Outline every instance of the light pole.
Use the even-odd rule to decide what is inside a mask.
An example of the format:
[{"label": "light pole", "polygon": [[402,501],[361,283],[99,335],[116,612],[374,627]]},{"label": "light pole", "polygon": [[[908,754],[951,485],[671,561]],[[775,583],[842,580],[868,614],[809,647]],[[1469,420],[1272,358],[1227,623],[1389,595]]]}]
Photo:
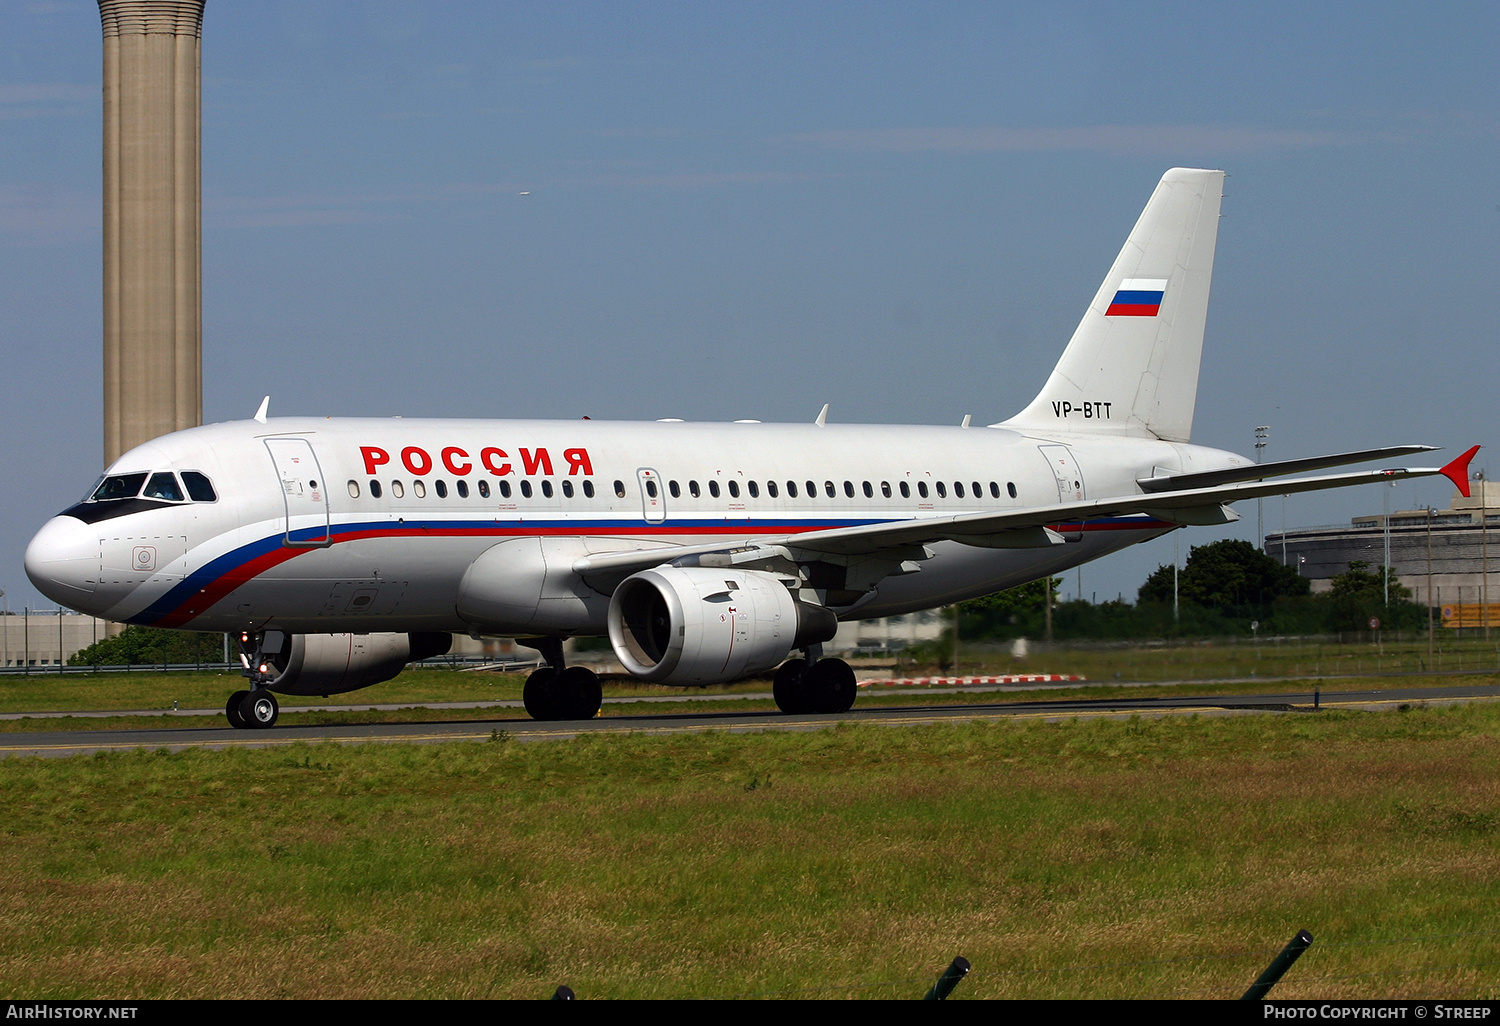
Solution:
[{"label": "light pole", "polygon": [[1283,494],[1282,499],[1282,523],[1281,542],[1282,556],[1281,561],[1283,566],[1287,566],[1286,536],[1287,538],[1287,519],[1286,515],[1287,503],[1287,495]]},{"label": "light pole", "polygon": [[[1266,446],[1270,426],[1261,425],[1254,428],[1255,444],[1255,461],[1257,465],[1261,464],[1263,451]],[[1257,498],[1258,544],[1257,548],[1263,552],[1264,548],[1263,513],[1263,498]]]},{"label": "light pole", "polygon": [[1389,518],[1390,490],[1396,486],[1395,482],[1391,482],[1389,488],[1384,491],[1383,531],[1384,537],[1384,564],[1383,575],[1384,605],[1389,608],[1389,578],[1391,562],[1390,551],[1390,525]]},{"label": "light pole", "polygon": [[1173,602],[1174,624],[1180,624],[1179,587],[1179,540],[1174,531],[1173,591]]},{"label": "light pole", "polygon": [[1433,664],[1434,652],[1433,586],[1432,539],[1432,508],[1429,502],[1426,511],[1427,568],[1428,641],[1428,671],[1432,672],[1435,668]]},{"label": "light pole", "polygon": [[1482,550],[1481,565],[1481,602],[1483,613],[1484,636],[1487,643],[1489,639],[1488,566],[1487,543],[1488,521],[1487,483],[1482,470],[1477,477],[1479,484]]}]

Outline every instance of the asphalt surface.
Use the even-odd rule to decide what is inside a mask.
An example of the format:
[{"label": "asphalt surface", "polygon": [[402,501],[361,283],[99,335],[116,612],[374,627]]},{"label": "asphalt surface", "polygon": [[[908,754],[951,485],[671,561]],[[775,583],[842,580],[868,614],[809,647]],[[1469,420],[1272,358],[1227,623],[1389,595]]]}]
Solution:
[{"label": "asphalt surface", "polygon": [[[925,705],[915,693],[909,706],[859,707],[844,714],[789,716],[773,711],[708,711],[660,715],[606,716],[584,721],[542,723],[510,712],[520,702],[441,704],[439,708],[476,708],[473,720],[329,726],[292,725],[263,730],[234,730],[220,718],[209,725],[116,730],[38,732],[0,735],[0,756],[65,756],[138,749],[270,747],[322,743],[419,743],[491,740],[499,731],[517,741],[562,740],[584,733],[666,734],[715,730],[735,732],[823,729],[842,721],[899,726],[981,720],[1032,718],[1052,720],[1104,716],[1198,714],[1303,714],[1316,712],[1314,692],[1280,690],[1248,695],[1089,699],[947,705]],[[1500,685],[1414,687],[1325,693],[1317,700],[1319,708],[1382,710],[1417,703],[1444,704],[1500,698]],[[731,701],[760,696],[699,696],[697,701]],[[116,711],[95,714],[71,713],[65,715],[123,715]],[[211,710],[179,712],[202,717]],[[616,699],[609,702],[654,701],[650,699]],[[337,708],[381,708],[362,704]],[[146,715],[165,715],[159,709]]]}]

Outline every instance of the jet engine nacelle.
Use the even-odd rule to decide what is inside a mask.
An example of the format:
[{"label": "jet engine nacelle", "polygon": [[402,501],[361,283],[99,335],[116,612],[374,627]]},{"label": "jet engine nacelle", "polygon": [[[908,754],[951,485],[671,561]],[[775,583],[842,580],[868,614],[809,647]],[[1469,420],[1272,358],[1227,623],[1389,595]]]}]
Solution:
[{"label": "jet engine nacelle", "polygon": [[329,695],[351,691],[395,678],[409,662],[447,653],[452,646],[452,634],[440,632],[349,634],[288,634],[276,631],[266,631],[259,644],[260,665],[276,675],[265,685],[275,692],[297,695]]},{"label": "jet engine nacelle", "polygon": [[680,685],[722,684],[777,665],[795,648],[832,639],[837,629],[837,617],[826,607],[797,600],[781,577],[764,571],[664,566],[637,573],[619,584],[612,597],[608,615],[609,638],[617,658],[632,675],[655,682]]}]

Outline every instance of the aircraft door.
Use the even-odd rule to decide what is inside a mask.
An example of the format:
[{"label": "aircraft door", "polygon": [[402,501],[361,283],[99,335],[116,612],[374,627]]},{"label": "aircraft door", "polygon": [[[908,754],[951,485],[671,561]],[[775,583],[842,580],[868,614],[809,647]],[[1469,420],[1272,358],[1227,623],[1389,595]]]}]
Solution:
[{"label": "aircraft door", "polygon": [[265,442],[278,474],[285,508],[285,528],[284,545],[302,547],[325,547],[331,544],[330,519],[327,484],[309,441],[300,437],[268,438]]},{"label": "aircraft door", "polygon": [[[1057,489],[1059,503],[1079,502],[1085,500],[1086,492],[1081,471],[1068,447],[1061,445],[1044,445],[1039,447],[1053,473]],[[1060,524],[1058,530],[1067,541],[1079,541],[1082,536],[1082,522]]]},{"label": "aircraft door", "polygon": [[665,492],[659,475],[654,469],[640,468],[637,473],[643,507],[643,517],[647,523],[658,524],[663,523],[666,517]]}]

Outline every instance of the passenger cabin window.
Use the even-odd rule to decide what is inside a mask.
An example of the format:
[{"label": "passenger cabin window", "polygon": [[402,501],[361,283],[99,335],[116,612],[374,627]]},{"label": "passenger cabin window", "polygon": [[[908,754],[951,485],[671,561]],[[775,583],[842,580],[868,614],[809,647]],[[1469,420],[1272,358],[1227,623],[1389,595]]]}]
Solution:
[{"label": "passenger cabin window", "polygon": [[748,494],[752,498],[757,498],[759,490],[757,482],[752,480],[747,483]]},{"label": "passenger cabin window", "polygon": [[946,488],[944,483],[940,481],[935,483],[935,487],[938,497],[946,498]]},{"label": "passenger cabin window", "polygon": [[917,487],[919,497],[924,498],[928,498],[928,490],[927,485],[924,481],[919,481]]},{"label": "passenger cabin window", "polygon": [[469,487],[466,481],[460,480],[456,482],[455,487],[458,496],[462,498],[467,498],[469,495]]},{"label": "passenger cabin window", "polygon": [[404,487],[401,481],[395,479],[391,484],[391,489],[394,497],[399,498],[404,497]]},{"label": "passenger cabin window", "polygon": [[910,498],[910,488],[908,482],[903,481],[899,483],[900,493],[903,498]]},{"label": "passenger cabin window", "polygon": [[582,486],[585,497],[592,499],[596,495],[592,481],[585,480]]},{"label": "passenger cabin window", "polygon": [[658,489],[655,480],[648,479],[645,483],[647,495],[652,498],[656,498],[658,495]]},{"label": "passenger cabin window", "polygon": [[992,498],[998,499],[1000,496],[999,484],[993,481],[990,484],[990,493]]},{"label": "passenger cabin window", "polygon": [[716,498],[720,497],[720,490],[718,482],[710,480],[708,483],[709,492],[711,497]]},{"label": "passenger cabin window", "polygon": [[844,490],[846,497],[853,498],[855,494],[854,484],[850,481],[846,480],[844,483]]},{"label": "passenger cabin window", "polygon": [[545,480],[541,484],[541,490],[544,497],[549,499],[553,497],[553,487],[552,482]]},{"label": "passenger cabin window", "polygon": [[810,481],[805,482],[806,488],[806,492],[809,498],[816,498],[818,494],[818,490],[814,481],[808,480]]},{"label": "passenger cabin window", "polygon": [[679,498],[681,493],[678,482],[672,479],[669,483],[669,492],[672,498]]},{"label": "passenger cabin window", "polygon": [[1015,499],[1017,496],[1017,490],[1016,485],[1012,482],[1007,482],[1007,490],[1010,497]]},{"label": "passenger cabin window", "polygon": [[698,482],[695,480],[690,480],[688,484],[689,495],[694,498],[700,497],[700,490]]},{"label": "passenger cabin window", "polygon": [[[571,498],[574,496],[574,488],[572,482],[566,480],[563,481],[561,486],[564,497]],[[673,482],[674,493],[675,495],[675,482]]]},{"label": "passenger cabin window", "polygon": [[413,488],[414,496],[418,498],[425,498],[426,490],[424,482],[418,480],[413,482]]},{"label": "passenger cabin window", "polygon": [[347,483],[347,490],[351,498],[358,498],[360,495],[360,488],[358,482],[354,480],[349,480]]},{"label": "passenger cabin window", "polygon": [[975,498],[983,498],[983,491],[981,483],[976,481],[972,483],[973,494]]},{"label": "passenger cabin window", "polygon": [[437,479],[434,485],[437,497],[442,498],[446,498],[448,493],[446,482],[441,479]]},{"label": "passenger cabin window", "polygon": [[798,497],[798,491],[796,482],[789,479],[786,483],[786,488],[788,496],[794,499]]},{"label": "passenger cabin window", "polygon": [[174,475],[166,472],[152,474],[142,493],[142,497],[160,499],[168,501],[183,501],[184,497],[181,489]]},{"label": "passenger cabin window", "polygon": [[512,491],[510,483],[502,480],[498,486],[501,497],[509,499],[512,495]]},{"label": "passenger cabin window", "polygon": [[728,491],[731,498],[739,498],[739,486],[737,481],[730,480],[727,485]]},{"label": "passenger cabin window", "polygon": [[769,497],[774,498],[778,498],[778,484],[774,481],[769,481],[767,484],[767,492]]},{"label": "passenger cabin window", "polygon": [[962,482],[954,482],[954,493],[957,498],[964,498],[965,494],[964,487]]},{"label": "passenger cabin window", "polygon": [[614,480],[614,490],[617,497],[624,498],[626,494],[624,483],[620,480]]},{"label": "passenger cabin window", "polygon": [[892,497],[892,491],[890,483],[887,481],[881,481],[881,490],[883,497],[888,499]]},{"label": "passenger cabin window", "polygon": [[532,498],[532,486],[530,482],[523,480],[520,486],[521,495],[525,498]]},{"label": "passenger cabin window", "polygon": [[217,501],[216,493],[209,479],[201,473],[193,471],[184,471],[181,476],[189,496],[193,501],[206,502],[212,502]]},{"label": "passenger cabin window", "polygon": [[873,491],[872,484],[868,481],[862,482],[862,488],[865,498],[873,498]]},{"label": "passenger cabin window", "polygon": [[836,497],[836,490],[834,482],[830,481],[825,481],[825,490],[827,497],[832,498]]},{"label": "passenger cabin window", "polygon": [[370,496],[377,499],[382,497],[382,490],[379,480],[372,479],[368,481]]},{"label": "passenger cabin window", "polygon": [[488,481],[481,479],[477,484],[477,489],[480,497],[488,499],[491,494],[490,486]]}]

